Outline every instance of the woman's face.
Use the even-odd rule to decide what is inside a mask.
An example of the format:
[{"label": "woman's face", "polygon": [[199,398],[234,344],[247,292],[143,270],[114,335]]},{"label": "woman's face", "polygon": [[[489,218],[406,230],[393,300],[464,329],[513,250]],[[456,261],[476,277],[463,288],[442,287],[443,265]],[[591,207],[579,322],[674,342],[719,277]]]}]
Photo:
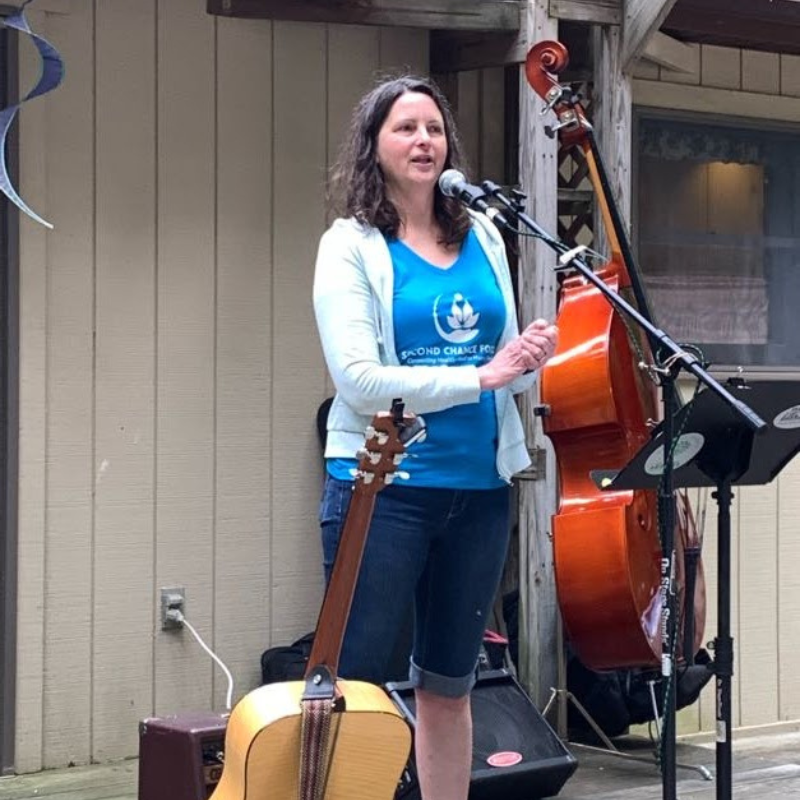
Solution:
[{"label": "woman's face", "polygon": [[395,101],[378,134],[377,147],[377,160],[383,172],[389,193],[405,193],[423,187],[428,187],[433,190],[446,161],[448,148],[443,117],[434,100],[427,94],[416,92],[405,92]]}]

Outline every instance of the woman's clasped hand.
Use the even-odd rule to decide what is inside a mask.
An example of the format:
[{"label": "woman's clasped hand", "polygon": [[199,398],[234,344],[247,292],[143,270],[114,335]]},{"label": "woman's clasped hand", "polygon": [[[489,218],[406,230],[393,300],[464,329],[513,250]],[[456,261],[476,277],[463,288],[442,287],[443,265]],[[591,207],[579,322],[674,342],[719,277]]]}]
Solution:
[{"label": "woman's clasped hand", "polygon": [[477,369],[482,389],[497,389],[510,383],[518,377],[542,367],[554,353],[557,344],[558,331],[556,326],[543,319],[538,319],[531,323],[519,334],[498,351],[492,360]]}]

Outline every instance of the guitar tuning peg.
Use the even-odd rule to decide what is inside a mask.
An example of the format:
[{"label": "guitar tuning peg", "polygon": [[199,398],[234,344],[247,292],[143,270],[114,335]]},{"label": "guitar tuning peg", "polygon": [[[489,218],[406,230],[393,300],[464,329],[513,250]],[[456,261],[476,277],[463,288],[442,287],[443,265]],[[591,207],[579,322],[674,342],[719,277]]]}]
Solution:
[{"label": "guitar tuning peg", "polygon": [[367,440],[376,439],[379,445],[387,444],[389,438],[387,433],[377,430],[371,425],[365,429],[365,437]]},{"label": "guitar tuning peg", "polygon": [[404,447],[409,447],[415,443],[425,441],[427,434],[427,428],[424,418],[417,416],[413,423],[407,426],[403,431],[400,437]]},{"label": "guitar tuning peg", "polygon": [[372,464],[378,464],[381,459],[381,454],[378,452],[370,451],[364,448],[363,448],[356,451],[356,456],[359,460],[367,457]]},{"label": "guitar tuning peg", "polygon": [[403,480],[407,480],[410,478],[410,474],[406,471],[397,471],[392,473],[388,473],[385,477],[385,483],[388,485],[392,483],[396,479]]}]

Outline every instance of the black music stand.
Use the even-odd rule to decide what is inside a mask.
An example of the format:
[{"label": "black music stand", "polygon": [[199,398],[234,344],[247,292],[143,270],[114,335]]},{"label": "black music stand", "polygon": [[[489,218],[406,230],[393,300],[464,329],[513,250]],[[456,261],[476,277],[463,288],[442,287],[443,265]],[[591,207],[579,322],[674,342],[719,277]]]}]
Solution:
[{"label": "black music stand", "polygon": [[[718,800],[730,800],[732,790],[731,713],[731,683],[733,672],[733,640],[730,634],[730,510],[733,485],[759,485],[771,482],[800,449],[800,383],[787,381],[747,382],[741,379],[731,379],[726,384],[726,390],[768,422],[767,428],[756,435],[733,407],[714,392],[705,390],[675,413],[672,427],[676,438],[673,453],[672,477],[675,487],[714,486],[718,510],[718,631],[714,643],[714,659],[709,667],[716,677],[717,719],[716,755]],[[601,489],[658,489],[664,470],[664,425],[657,427],[650,440],[623,469],[617,472],[598,470],[592,472],[592,478]],[[670,704],[673,719],[667,720],[668,705],[665,701],[663,730],[667,730],[675,741],[674,704]]]}]

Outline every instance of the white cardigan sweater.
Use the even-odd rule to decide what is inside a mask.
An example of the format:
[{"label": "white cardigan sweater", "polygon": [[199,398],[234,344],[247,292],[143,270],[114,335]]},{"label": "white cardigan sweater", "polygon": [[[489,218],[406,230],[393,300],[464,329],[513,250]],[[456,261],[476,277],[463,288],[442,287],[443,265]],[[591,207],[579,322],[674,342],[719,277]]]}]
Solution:
[{"label": "white cardigan sweater", "polygon": [[[316,263],[313,296],[316,319],[326,361],[337,391],[328,418],[328,432],[325,456],[351,458],[363,447],[365,430],[376,412],[390,409],[392,399],[401,397],[408,411],[419,414],[443,410],[459,404],[478,402],[481,390],[476,366],[400,366],[395,349],[393,318],[393,266],[387,245],[380,231],[351,219],[337,219],[321,238]],[[510,386],[495,391],[498,428],[497,472],[506,481],[530,464],[523,428],[512,394],[529,388],[537,380],[534,373],[517,378]],[[474,231],[494,271],[506,305],[506,324],[498,346],[501,347],[518,334],[517,316],[504,242],[493,224],[483,216],[472,214]]]}]

